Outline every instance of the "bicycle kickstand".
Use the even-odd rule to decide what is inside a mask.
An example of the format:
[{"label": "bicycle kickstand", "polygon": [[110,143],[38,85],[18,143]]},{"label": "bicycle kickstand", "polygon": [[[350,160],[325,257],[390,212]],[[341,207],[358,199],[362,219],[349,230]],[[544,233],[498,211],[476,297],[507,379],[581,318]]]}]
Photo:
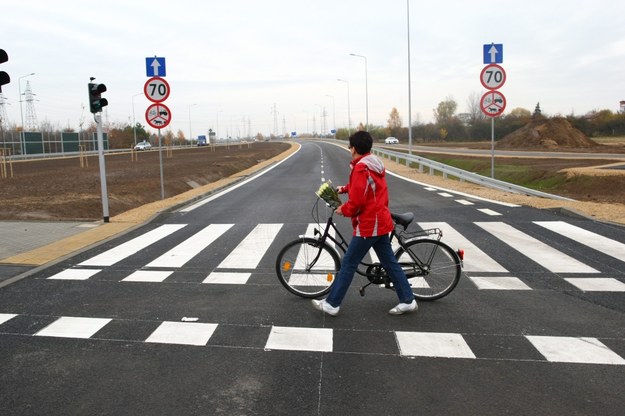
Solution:
[{"label": "bicycle kickstand", "polygon": [[365,290],[368,286],[372,284],[372,282],[370,282],[365,285],[359,288],[359,292],[362,297],[366,296],[365,295]]}]

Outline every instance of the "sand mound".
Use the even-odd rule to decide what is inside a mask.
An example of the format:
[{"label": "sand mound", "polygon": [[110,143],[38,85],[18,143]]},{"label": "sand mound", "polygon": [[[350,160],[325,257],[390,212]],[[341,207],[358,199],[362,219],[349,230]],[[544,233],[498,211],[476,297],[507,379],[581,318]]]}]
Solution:
[{"label": "sand mound", "polygon": [[599,144],[590,139],[583,133],[571,125],[569,121],[563,118],[539,118],[533,120],[525,126],[507,135],[496,143],[496,148],[541,148],[545,149],[566,148],[586,148],[599,146]]}]

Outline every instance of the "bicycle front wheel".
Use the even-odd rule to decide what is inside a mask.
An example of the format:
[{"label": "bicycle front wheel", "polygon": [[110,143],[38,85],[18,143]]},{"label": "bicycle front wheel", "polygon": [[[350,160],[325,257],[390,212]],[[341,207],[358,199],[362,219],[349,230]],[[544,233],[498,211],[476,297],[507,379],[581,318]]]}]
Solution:
[{"label": "bicycle front wheel", "polygon": [[326,243],[322,243],[318,240],[310,237],[303,237],[287,244],[279,253],[276,262],[276,271],[278,278],[287,290],[296,295],[306,298],[316,298],[328,293],[340,267],[340,260],[338,254]]},{"label": "bicycle front wheel", "polygon": [[433,300],[441,298],[450,293],[457,285],[461,275],[461,261],[455,251],[441,241],[426,239],[416,239],[405,243],[404,248],[400,247],[396,253],[396,257],[401,265],[409,280],[414,296],[419,300]]}]

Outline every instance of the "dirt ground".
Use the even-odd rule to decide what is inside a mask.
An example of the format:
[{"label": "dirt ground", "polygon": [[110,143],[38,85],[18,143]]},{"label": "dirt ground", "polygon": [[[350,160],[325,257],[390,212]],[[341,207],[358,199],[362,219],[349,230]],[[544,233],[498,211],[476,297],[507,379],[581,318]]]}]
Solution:
[{"label": "dirt ground", "polygon": [[[239,146],[218,146],[213,153],[208,147],[174,150],[170,157],[163,151],[163,162],[166,200],[161,200],[160,175],[157,150],[136,153],[137,160],[131,160],[131,153],[106,156],[106,166],[111,222],[144,220],[159,210],[225,185],[251,172],[255,167],[269,164],[296,148],[288,143],[265,142]],[[96,155],[88,158],[88,167],[81,167],[79,158],[51,159],[12,163],[14,178],[0,178],[0,220],[64,220],[93,221],[102,220],[102,212],[98,160]],[[490,189],[468,183],[421,173],[385,159],[386,168],[418,181],[491,199],[539,208],[564,209],[604,221],[625,224],[625,169],[605,169],[595,167],[603,161],[560,159],[519,159],[519,163],[532,163],[545,169],[562,170],[571,175],[594,176],[592,188],[563,190],[566,196],[577,201],[562,201],[524,196]]]},{"label": "dirt ground", "polygon": [[[103,216],[98,156],[83,158],[83,168],[78,157],[47,159],[8,163],[2,167],[8,177],[0,179],[0,220],[100,220]],[[240,145],[185,148],[162,153],[165,198],[169,198],[223,179],[270,159],[290,148],[289,143],[269,142],[260,142]],[[109,216],[113,217],[161,199],[161,187],[158,149],[131,153],[112,154],[105,157],[106,174],[109,205]]]}]

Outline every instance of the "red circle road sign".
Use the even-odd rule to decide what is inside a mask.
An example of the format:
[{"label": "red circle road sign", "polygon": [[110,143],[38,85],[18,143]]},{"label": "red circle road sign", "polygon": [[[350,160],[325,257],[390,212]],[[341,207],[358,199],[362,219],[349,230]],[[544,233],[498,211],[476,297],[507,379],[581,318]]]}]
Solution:
[{"label": "red circle road sign", "polygon": [[144,93],[146,97],[149,100],[153,102],[158,103],[165,101],[168,97],[170,93],[170,88],[168,83],[164,78],[156,77],[152,77],[147,80],[144,86]]},{"label": "red circle road sign", "polygon": [[484,88],[491,90],[495,90],[503,86],[506,80],[506,74],[504,69],[499,65],[495,64],[491,64],[484,67],[480,75],[480,80]]},{"label": "red circle road sign", "polygon": [[156,103],[151,105],[147,108],[145,116],[148,124],[153,128],[160,129],[166,127],[170,123],[171,119],[171,112],[167,106],[161,103]]},{"label": "red circle road sign", "polygon": [[480,104],[481,111],[486,115],[490,117],[496,117],[502,114],[505,109],[506,105],[506,101],[505,97],[501,92],[497,91],[489,91],[481,97]]}]

